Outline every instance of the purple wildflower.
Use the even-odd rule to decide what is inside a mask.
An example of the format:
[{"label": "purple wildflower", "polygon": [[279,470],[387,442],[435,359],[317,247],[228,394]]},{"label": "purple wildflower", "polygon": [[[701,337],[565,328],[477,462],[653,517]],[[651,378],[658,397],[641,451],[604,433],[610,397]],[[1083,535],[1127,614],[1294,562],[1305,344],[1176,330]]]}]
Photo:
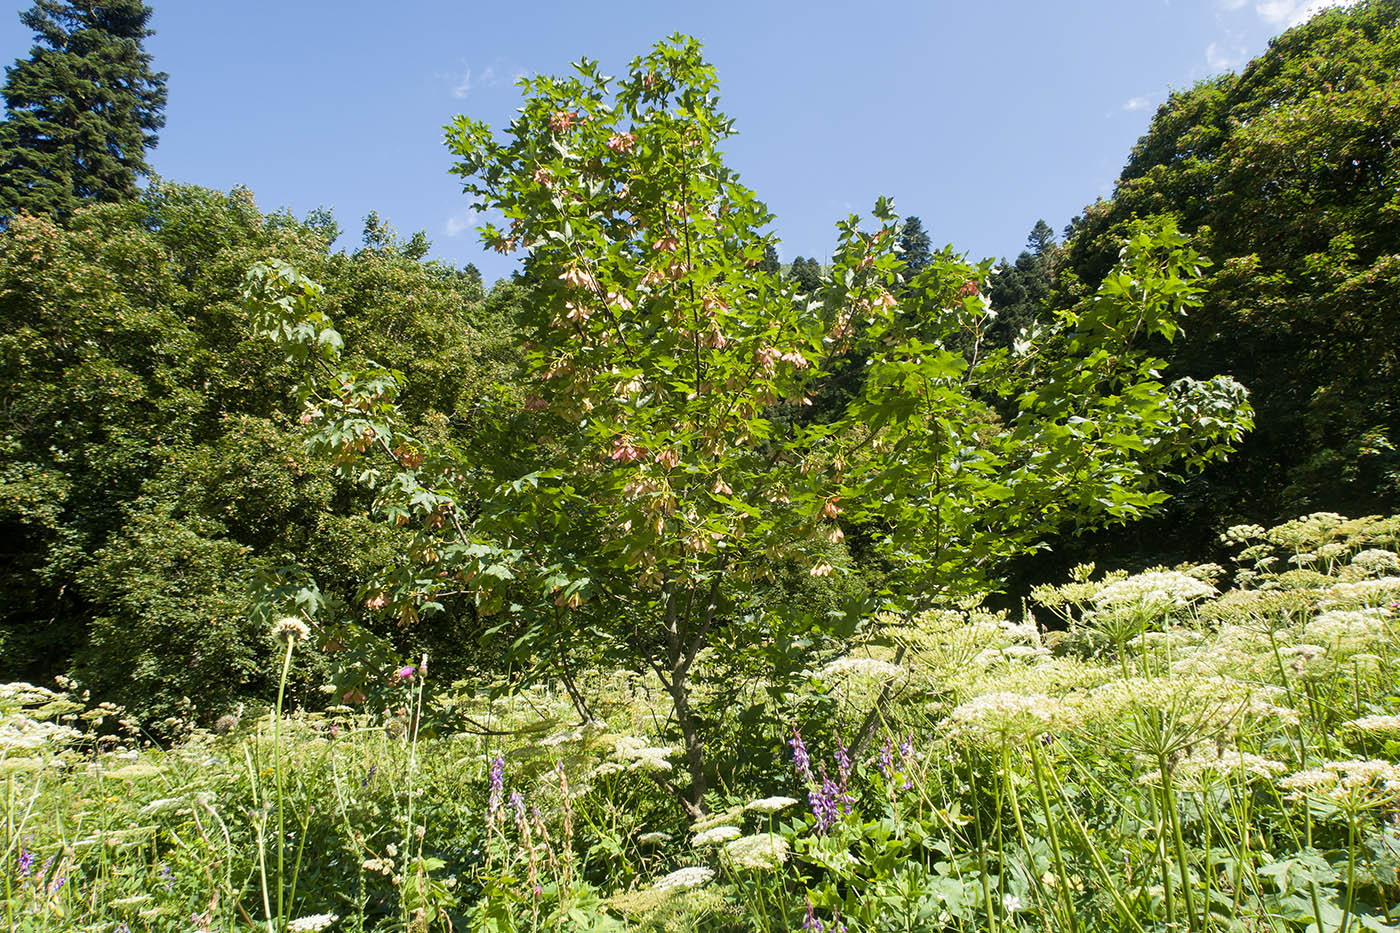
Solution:
[{"label": "purple wildflower", "polygon": [[414,666],[410,664],[401,668],[396,671],[394,676],[401,682],[411,679],[414,675],[416,670]]},{"label": "purple wildflower", "polygon": [[19,857],[18,868],[19,878],[22,880],[27,878],[31,874],[34,859],[34,855],[32,851],[25,849],[21,843]]},{"label": "purple wildflower", "polygon": [[846,792],[845,786],[831,779],[823,766],[820,786],[811,788],[808,795],[809,803],[816,821],[816,832],[825,834],[844,816],[852,812],[854,798]]},{"label": "purple wildflower", "polygon": [[488,803],[488,819],[494,822],[501,808],[503,788],[504,760],[502,755],[498,754],[492,761],[490,772],[490,791]]},{"label": "purple wildflower", "polygon": [[851,763],[847,749],[842,742],[838,732],[836,735],[837,749],[835,755],[841,786],[844,789],[852,769]]},{"label": "purple wildflower", "polygon": [[794,766],[802,778],[809,784],[814,782],[814,777],[811,770],[809,754],[799,731],[794,725],[793,732],[793,737],[788,743],[792,749]]},{"label": "purple wildflower", "polygon": [[161,879],[164,883],[165,889],[168,891],[173,889],[174,885],[173,873],[167,864],[162,863],[159,869],[158,874]]},{"label": "purple wildflower", "polygon": [[816,917],[814,906],[809,898],[807,901],[806,914],[803,923],[803,929],[812,933],[824,933],[826,927],[821,920]]},{"label": "purple wildflower", "polygon": [[509,798],[509,802],[515,813],[517,823],[521,825],[525,824],[525,807],[523,795],[518,791],[513,791]]},{"label": "purple wildflower", "polygon": [[916,760],[912,737],[901,742],[899,747],[905,779],[901,789],[906,790],[912,789],[913,783],[911,776],[913,769],[913,765]]},{"label": "purple wildflower", "polygon": [[879,754],[878,765],[881,775],[888,780],[891,779],[894,771],[893,756],[893,742],[887,737]]}]

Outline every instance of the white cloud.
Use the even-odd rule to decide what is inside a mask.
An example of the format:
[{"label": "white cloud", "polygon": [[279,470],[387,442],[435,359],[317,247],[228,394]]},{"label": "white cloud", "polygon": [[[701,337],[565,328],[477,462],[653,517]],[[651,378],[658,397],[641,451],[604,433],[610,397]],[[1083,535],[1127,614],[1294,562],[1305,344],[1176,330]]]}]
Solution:
[{"label": "white cloud", "polygon": [[1206,47],[1205,54],[1208,66],[1213,71],[1222,71],[1233,70],[1247,61],[1248,53],[1244,46],[1237,43],[1224,44],[1217,42],[1212,42]]},{"label": "white cloud", "polygon": [[1140,95],[1132,98],[1125,102],[1122,106],[1123,111],[1133,112],[1145,109],[1151,106],[1152,102],[1151,98],[1147,95]]},{"label": "white cloud", "polygon": [[465,99],[473,88],[490,87],[500,85],[505,78],[494,65],[489,65],[484,69],[474,74],[473,69],[464,62],[460,71],[448,73],[438,73],[437,77],[448,84],[451,95],[457,99]]},{"label": "white cloud", "polygon": [[[1358,0],[1255,0],[1253,7],[1256,14],[1268,25],[1275,28],[1288,28],[1302,23],[1321,10],[1330,7],[1344,7],[1353,5]],[[1233,12],[1245,6],[1248,0],[1216,0],[1221,9],[1227,12]]]},{"label": "white cloud", "polygon": [[444,231],[447,237],[452,238],[459,236],[469,228],[475,220],[474,216],[464,215],[452,215],[445,221]]}]

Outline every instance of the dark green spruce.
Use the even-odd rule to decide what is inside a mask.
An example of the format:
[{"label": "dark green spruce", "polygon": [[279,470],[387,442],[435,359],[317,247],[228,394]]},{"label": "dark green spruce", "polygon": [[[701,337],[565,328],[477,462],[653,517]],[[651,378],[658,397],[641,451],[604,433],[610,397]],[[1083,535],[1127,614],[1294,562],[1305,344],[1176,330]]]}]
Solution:
[{"label": "dark green spruce", "polygon": [[28,57],[7,68],[3,92],[7,114],[0,126],[0,225],[19,213],[67,217],[86,201],[113,202],[136,196],[138,179],[150,173],[145,151],[157,144],[156,131],[165,124],[166,74],[151,71],[151,56],[142,49],[142,40],[153,33],[147,26],[153,10],[139,0],[38,0],[19,19],[35,33],[35,43]]}]

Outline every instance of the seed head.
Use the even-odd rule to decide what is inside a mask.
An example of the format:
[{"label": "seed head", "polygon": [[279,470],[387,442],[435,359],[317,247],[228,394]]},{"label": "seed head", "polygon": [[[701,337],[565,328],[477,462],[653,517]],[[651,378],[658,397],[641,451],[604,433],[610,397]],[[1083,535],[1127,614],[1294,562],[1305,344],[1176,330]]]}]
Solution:
[{"label": "seed head", "polygon": [[278,620],[273,626],[273,633],[278,643],[283,645],[296,644],[309,638],[311,632],[309,626],[302,620],[294,616],[288,616]]}]

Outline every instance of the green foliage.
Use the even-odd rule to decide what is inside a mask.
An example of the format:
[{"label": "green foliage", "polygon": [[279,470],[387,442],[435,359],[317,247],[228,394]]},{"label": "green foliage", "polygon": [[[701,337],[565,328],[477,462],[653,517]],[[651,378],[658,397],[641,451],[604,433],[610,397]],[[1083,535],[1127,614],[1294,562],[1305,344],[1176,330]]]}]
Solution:
[{"label": "green foliage", "polygon": [[[243,277],[255,258],[275,251],[337,286],[331,308],[357,344],[418,379],[404,404],[407,415],[446,436],[469,438],[476,405],[511,368],[507,321],[486,311],[476,278],[410,258],[420,248],[387,234],[377,248],[348,256],[328,254],[327,227],[259,213],[248,196],[158,183],[139,201],[82,209],[61,227],[44,218],[17,217],[0,241],[0,367],[5,387],[0,512],[7,552],[0,568],[0,664],[9,676],[43,677],[76,666],[88,686],[153,721],[168,717],[189,696],[206,722],[242,698],[268,695],[264,637],[250,623],[250,586],[295,559],[317,575],[327,597],[350,602],[371,568],[395,562],[392,532],[339,510],[356,495],[301,451],[302,411],[284,389],[296,369],[268,352],[238,300]],[[448,618],[399,642],[400,653],[441,645],[444,664],[467,659]],[[313,667],[294,686],[301,696],[315,688]]]},{"label": "green foliage", "polygon": [[[118,712],[70,691],[0,683],[0,872],[0,917],[23,933],[127,926],[158,931],[277,928],[290,917],[331,930],[493,931],[815,929],[995,931],[1098,930],[1150,933],[1197,929],[1393,931],[1400,886],[1394,817],[1400,798],[1400,695],[1397,684],[1400,518],[1312,513],[1274,527],[1237,526],[1225,533],[1238,585],[1225,589],[1225,566],[1193,565],[1134,575],[1085,567],[1035,598],[1070,628],[1066,636],[971,605],[897,618],[880,639],[863,638],[842,657],[810,652],[788,709],[822,710],[795,730],[786,721],[744,736],[748,753],[778,759],[775,768],[744,773],[712,794],[713,814],[687,820],[661,788],[684,753],[661,736],[672,699],[630,672],[590,673],[578,685],[597,706],[583,723],[557,683],[501,699],[449,691],[418,665],[396,677],[385,713],[247,714],[168,749],[135,747]],[[447,693],[472,731],[426,737],[420,708],[430,693]],[[882,685],[895,687],[874,741],[862,754],[844,743]],[[309,655],[305,643],[286,640],[279,650],[294,675]],[[1095,638],[1129,615],[1140,625],[1133,639]],[[1278,588],[1303,563],[1315,568],[1305,586]],[[709,678],[696,689],[702,704],[727,688]],[[1303,557],[1270,570],[1269,556]],[[755,693],[781,686],[760,674]]]},{"label": "green foliage", "polygon": [[1226,367],[1250,389],[1259,412],[1258,428],[1229,469],[1208,472],[1208,483],[1189,488],[1186,506],[1155,532],[1159,539],[1201,534],[1221,514],[1267,522],[1307,509],[1382,510],[1400,504],[1400,414],[1395,403],[1400,393],[1393,349],[1400,341],[1396,244],[1400,239],[1399,162],[1396,131],[1400,121],[1394,76],[1400,64],[1400,8],[1391,0],[1380,0],[1327,11],[1279,37],[1238,75],[1224,75],[1172,95],[1132,152],[1111,200],[1092,206],[1078,219],[1064,258],[1064,288],[1087,289],[1105,274],[1132,219],[1168,213],[1197,238],[1213,264],[1189,336],[1165,355],[1174,373],[1194,377]]},{"label": "green foliage", "polygon": [[1012,264],[1002,261],[990,288],[990,296],[997,318],[987,332],[993,345],[1010,347],[1024,331],[1030,331],[1049,321],[1056,252],[1053,233],[1044,220],[1038,220],[1027,238],[1027,247]]},{"label": "green foliage", "polygon": [[151,56],[141,50],[141,42],[153,32],[146,27],[152,10],[139,0],[100,0],[78,3],[67,0],[38,0],[19,19],[36,34],[31,56],[8,69],[3,89],[7,112],[0,135],[0,224],[22,213],[67,217],[86,201],[114,201],[136,197],[136,180],[149,173],[144,151],[157,145],[156,131],[164,125],[165,74],[151,72]]},{"label": "green foliage", "polygon": [[813,294],[821,288],[822,268],[815,258],[808,259],[800,256],[795,258],[790,267],[788,275],[799,292],[805,294]]},{"label": "green foliage", "polygon": [[[1193,467],[1223,455],[1250,423],[1245,395],[1227,377],[1162,385],[1144,341],[1175,335],[1179,317],[1195,302],[1198,258],[1169,224],[1139,229],[1099,294],[1058,318],[1054,357],[1030,347],[964,355],[944,343],[975,346],[990,317],[983,290],[989,271],[944,252],[909,282],[901,310],[895,213],[882,198],[870,233],[853,216],[842,222],[831,271],[814,294],[761,270],[769,213],[717,158],[733,123],[716,108],[715,77],[693,40],[677,36],[634,63],[615,89],[593,61],[579,62],[576,77],[530,79],[522,112],[503,142],[465,116],[447,130],[467,191],[506,218],[506,227],[484,226],[483,241],[502,252],[527,247],[526,280],[537,290],[518,318],[529,336],[530,421],[507,411],[493,443],[468,451],[415,434],[402,412],[403,375],[385,366],[347,367],[315,301],[320,291],[284,262],[261,263],[249,273],[249,311],[289,354],[317,360],[303,391],[320,420],[310,449],[375,491],[378,515],[409,531],[408,557],[367,586],[369,599],[408,621],[469,593],[482,614],[511,610],[486,633],[510,637],[512,653],[565,667],[568,657],[650,668],[669,693],[688,758],[688,805],[700,813],[711,776],[691,695],[692,668],[704,648],[763,652],[830,623],[792,605],[762,604],[758,585],[794,565],[819,581],[847,564],[840,543],[849,527],[871,557],[889,567],[888,599],[912,606],[987,586],[1003,563],[1067,524],[1130,519],[1163,497],[1151,487],[1156,471],[1178,461]],[[813,424],[794,416],[828,377],[854,359],[870,359],[861,391],[831,418]]]}]

